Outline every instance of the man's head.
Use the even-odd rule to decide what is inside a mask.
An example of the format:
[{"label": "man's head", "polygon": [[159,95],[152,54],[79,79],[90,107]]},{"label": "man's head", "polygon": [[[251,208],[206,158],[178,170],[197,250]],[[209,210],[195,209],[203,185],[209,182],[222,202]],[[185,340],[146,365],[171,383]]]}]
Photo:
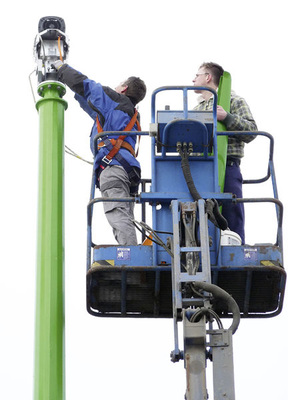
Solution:
[{"label": "man's head", "polygon": [[[224,72],[224,69],[219,65],[215,63],[211,62],[206,62],[208,63],[202,63],[193,81],[195,87],[196,86],[202,86],[209,87],[215,89],[217,89],[219,85],[220,79]],[[196,91],[196,93],[200,93],[202,91]]]},{"label": "man's head", "polygon": [[130,98],[134,105],[138,104],[139,102],[143,100],[146,94],[146,86],[144,82],[144,81],[137,77],[131,76],[133,77],[130,77],[126,80],[118,85],[115,89],[118,93],[123,94]]}]

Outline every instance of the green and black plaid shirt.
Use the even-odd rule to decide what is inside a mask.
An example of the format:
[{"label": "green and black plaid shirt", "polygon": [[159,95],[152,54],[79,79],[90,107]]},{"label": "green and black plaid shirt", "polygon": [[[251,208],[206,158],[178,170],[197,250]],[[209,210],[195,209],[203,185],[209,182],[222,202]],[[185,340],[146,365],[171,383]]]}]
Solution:
[{"label": "green and black plaid shirt", "polygon": [[[224,121],[223,121],[228,131],[256,131],[257,127],[252,115],[249,107],[245,100],[232,92],[231,95],[231,102],[230,111]],[[244,155],[244,147],[245,143],[251,142],[256,136],[248,135],[244,135],[240,133],[235,136],[228,137],[228,142],[227,157],[242,158]],[[201,99],[198,105],[193,109],[196,110],[204,111],[207,110],[212,110],[213,104],[213,95],[207,100]]]}]

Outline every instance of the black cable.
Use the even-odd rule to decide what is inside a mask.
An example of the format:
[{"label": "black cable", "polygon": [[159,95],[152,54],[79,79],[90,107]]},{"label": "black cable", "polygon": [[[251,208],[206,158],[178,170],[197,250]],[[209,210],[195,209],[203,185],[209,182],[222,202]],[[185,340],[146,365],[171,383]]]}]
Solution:
[{"label": "black cable", "polygon": [[229,329],[233,331],[231,332],[234,334],[238,328],[240,320],[240,310],[236,302],[231,295],[221,288],[219,286],[205,282],[195,282],[194,285],[198,288],[207,292],[212,293],[212,294],[215,298],[219,298],[226,302],[230,311],[231,311],[233,316],[233,320],[231,325]]},{"label": "black cable", "polygon": [[[181,148],[181,143],[177,143],[177,150],[181,157],[181,166],[185,180],[189,190],[195,202],[203,198],[200,195],[195,186],[191,172],[189,163],[188,158],[189,155],[187,151],[186,145],[184,145],[184,149]],[[205,202],[205,210],[211,222],[217,227],[222,230],[227,230],[228,226],[227,220],[223,217],[219,210],[219,206],[216,199],[207,199]]]},{"label": "black cable", "polygon": [[158,245],[162,246],[161,245],[161,243],[160,243],[153,238],[154,237],[149,236],[145,233],[143,231],[136,223],[137,222],[133,222],[134,225],[139,231],[140,232],[144,234],[146,238],[150,240]]}]

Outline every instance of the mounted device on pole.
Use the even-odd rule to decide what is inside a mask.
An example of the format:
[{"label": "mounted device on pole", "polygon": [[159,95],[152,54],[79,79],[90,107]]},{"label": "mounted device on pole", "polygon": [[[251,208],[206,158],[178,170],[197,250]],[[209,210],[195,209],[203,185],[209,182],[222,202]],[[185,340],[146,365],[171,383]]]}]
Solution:
[{"label": "mounted device on pole", "polygon": [[51,63],[59,59],[65,60],[68,53],[68,42],[65,32],[65,24],[63,18],[53,17],[44,17],[39,21],[38,32],[34,44],[34,52],[37,65],[38,93],[41,97],[37,102],[36,106],[39,113],[40,126],[39,163],[38,220],[36,302],[35,343],[35,361],[34,400],[61,400],[65,399],[64,356],[64,173],[64,114],[67,104],[63,97],[66,91],[64,85],[57,81],[57,74]]}]

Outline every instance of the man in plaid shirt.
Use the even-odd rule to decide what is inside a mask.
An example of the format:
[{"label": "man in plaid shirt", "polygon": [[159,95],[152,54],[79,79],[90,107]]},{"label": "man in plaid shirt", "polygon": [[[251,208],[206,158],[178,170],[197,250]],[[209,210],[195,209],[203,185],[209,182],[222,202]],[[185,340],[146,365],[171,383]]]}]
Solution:
[{"label": "man in plaid shirt", "polygon": [[[242,198],[242,186],[243,180],[240,168],[241,159],[244,155],[244,146],[255,138],[255,136],[239,133],[235,136],[228,137],[227,162],[225,178],[224,192],[235,194],[237,198]],[[217,120],[224,123],[228,131],[256,131],[257,127],[252,115],[249,107],[245,100],[232,92],[231,95],[230,112],[226,112],[221,106],[217,106]],[[209,62],[201,65],[193,81],[194,86],[203,86],[211,88],[217,91],[220,79],[224,71],[222,67],[215,63]],[[235,204],[228,203],[223,205],[222,210],[222,214],[227,220],[230,229],[240,235],[243,244],[245,243],[244,224],[244,208],[243,203]],[[213,96],[211,92],[199,90],[194,91],[201,95],[198,100],[198,105],[193,109],[198,110],[212,110],[213,104]]]}]

